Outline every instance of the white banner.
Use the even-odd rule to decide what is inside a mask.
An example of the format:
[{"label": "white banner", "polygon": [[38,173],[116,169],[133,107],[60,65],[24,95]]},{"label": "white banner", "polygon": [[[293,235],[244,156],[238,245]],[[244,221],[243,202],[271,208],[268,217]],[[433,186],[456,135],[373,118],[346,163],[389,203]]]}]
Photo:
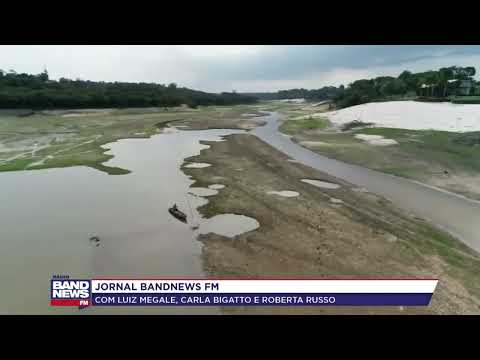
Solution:
[{"label": "white banner", "polygon": [[138,280],[101,280],[95,279],[91,281],[92,287],[91,294],[100,293],[241,293],[245,294],[252,293],[366,293],[433,293],[438,283],[437,279],[410,279],[386,280],[382,279],[374,280],[342,280],[336,279],[328,280],[324,279],[318,280]]}]

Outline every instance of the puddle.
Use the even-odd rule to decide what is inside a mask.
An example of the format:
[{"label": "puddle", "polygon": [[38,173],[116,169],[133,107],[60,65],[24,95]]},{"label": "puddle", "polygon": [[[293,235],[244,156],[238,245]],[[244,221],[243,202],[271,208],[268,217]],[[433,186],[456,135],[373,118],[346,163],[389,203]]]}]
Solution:
[{"label": "puddle", "polygon": [[218,190],[225,188],[225,185],[221,184],[213,184],[208,186],[209,189]]},{"label": "puddle", "polygon": [[332,189],[337,189],[341,187],[340,185],[329,182],[322,181],[318,180],[308,179],[303,179],[300,181],[307,183],[321,188]]},{"label": "puddle", "polygon": [[189,189],[189,193],[196,196],[204,197],[216,195],[218,194],[218,191],[214,189],[209,188],[193,187]]},{"label": "puddle", "polygon": [[331,197],[330,199],[330,203],[331,202],[335,204],[342,204],[343,202],[343,200]]},{"label": "puddle", "polygon": [[301,195],[297,192],[293,191],[284,190],[282,191],[271,191],[267,192],[267,194],[271,194],[278,195],[284,197],[295,197]]},{"label": "puddle", "polygon": [[211,164],[207,163],[199,163],[191,162],[193,163],[189,163],[183,167],[187,168],[203,168],[211,166]]},{"label": "puddle", "polygon": [[351,190],[355,192],[368,193],[369,191],[365,188],[352,188]]},{"label": "puddle", "polygon": [[257,220],[243,215],[231,214],[221,214],[213,217],[209,219],[204,219],[199,230],[199,234],[207,234],[211,232],[220,235],[228,237],[233,237],[249,231],[257,229],[260,225]]}]

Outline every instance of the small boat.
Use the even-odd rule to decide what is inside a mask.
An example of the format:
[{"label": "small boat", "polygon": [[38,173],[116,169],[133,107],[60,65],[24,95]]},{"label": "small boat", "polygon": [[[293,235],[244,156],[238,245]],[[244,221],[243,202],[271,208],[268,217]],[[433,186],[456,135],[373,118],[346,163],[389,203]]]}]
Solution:
[{"label": "small boat", "polygon": [[168,210],[172,216],[173,216],[179,220],[186,223],[187,222],[187,218],[186,214],[181,211],[177,208],[176,204],[175,204],[170,208]]}]

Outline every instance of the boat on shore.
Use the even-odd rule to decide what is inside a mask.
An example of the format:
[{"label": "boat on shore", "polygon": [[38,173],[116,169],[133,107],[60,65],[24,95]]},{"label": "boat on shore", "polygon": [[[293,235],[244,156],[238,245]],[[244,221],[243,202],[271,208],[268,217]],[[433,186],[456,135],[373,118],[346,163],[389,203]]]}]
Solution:
[{"label": "boat on shore", "polygon": [[176,204],[175,204],[170,208],[168,209],[169,213],[180,221],[184,222],[185,223],[187,222],[187,218],[186,214],[179,210]]}]

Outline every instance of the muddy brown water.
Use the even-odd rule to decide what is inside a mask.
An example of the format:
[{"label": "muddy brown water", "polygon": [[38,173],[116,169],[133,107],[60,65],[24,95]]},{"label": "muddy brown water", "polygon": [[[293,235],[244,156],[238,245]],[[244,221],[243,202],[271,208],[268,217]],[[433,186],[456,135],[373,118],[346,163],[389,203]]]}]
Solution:
[{"label": "muddy brown water", "polygon": [[[216,313],[217,309],[208,307],[198,308],[176,308],[160,307],[138,308],[92,308],[81,310],[49,307],[49,280],[53,274],[67,274],[74,278],[90,278],[96,276],[136,276],[173,277],[204,276],[201,264],[201,243],[196,240],[199,233],[210,231],[233,236],[258,226],[253,219],[229,214],[207,220],[202,218],[195,208],[209,201],[205,198],[188,194],[194,181],[180,170],[185,158],[199,154],[200,150],[209,147],[198,142],[221,140],[221,136],[242,131],[224,130],[205,130],[201,131],[182,131],[172,134],[159,134],[147,139],[127,139],[105,145],[115,157],[104,164],[132,170],[129,175],[111,176],[88,167],[79,167],[0,173],[0,285],[2,289],[0,300],[0,314],[123,313]],[[169,214],[167,210],[174,203],[201,227],[195,231]],[[93,234],[101,239],[98,247],[88,240]]]},{"label": "muddy brown water", "polygon": [[364,188],[373,193],[383,196],[391,201],[397,206],[416,216],[429,220],[437,226],[457,237],[475,250],[480,251],[480,202],[468,199],[462,196],[406,179],[349,164],[322,156],[295,143],[288,137],[282,135],[278,130],[282,118],[280,114],[272,112],[268,116],[260,117],[268,123],[252,131],[254,135],[286,154],[295,161],[309,166]]}]

